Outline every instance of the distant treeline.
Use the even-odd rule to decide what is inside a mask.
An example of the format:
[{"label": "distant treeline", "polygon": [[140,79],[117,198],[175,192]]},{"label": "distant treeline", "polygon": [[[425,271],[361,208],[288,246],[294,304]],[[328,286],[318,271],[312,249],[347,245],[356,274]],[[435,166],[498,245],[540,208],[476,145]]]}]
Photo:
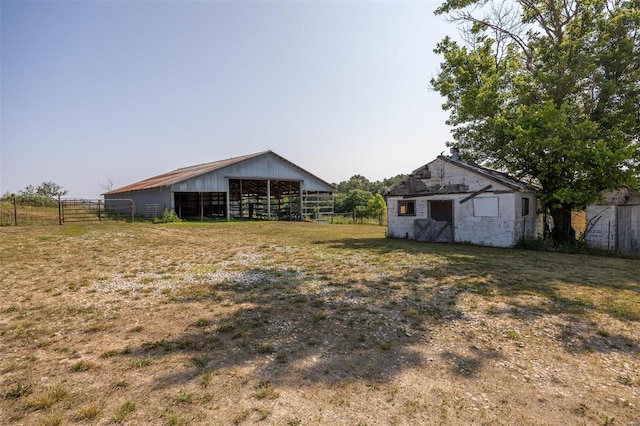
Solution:
[{"label": "distant treeline", "polygon": [[391,178],[373,182],[361,175],[353,175],[349,180],[341,182],[337,184],[333,184],[336,188],[334,209],[335,213],[342,213],[353,212],[357,218],[370,217],[380,219],[386,209],[384,202],[383,196],[387,189],[393,184],[406,178],[406,175],[402,174]]}]

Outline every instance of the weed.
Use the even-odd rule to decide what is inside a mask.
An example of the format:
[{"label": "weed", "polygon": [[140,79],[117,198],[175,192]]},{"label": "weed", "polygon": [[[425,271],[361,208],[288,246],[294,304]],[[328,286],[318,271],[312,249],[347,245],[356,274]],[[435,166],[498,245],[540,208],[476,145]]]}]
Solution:
[{"label": "weed", "polygon": [[193,401],[193,397],[192,395],[185,392],[185,391],[181,390],[176,396],[174,399],[174,404],[191,404]]},{"label": "weed", "polygon": [[165,208],[160,216],[153,219],[153,223],[157,224],[162,223],[170,223],[181,222],[181,220],[175,210],[169,210]]},{"label": "weed", "polygon": [[245,410],[232,419],[232,424],[237,425],[241,424],[242,423],[248,418],[251,413],[251,411],[249,410]]},{"label": "weed", "polygon": [[203,328],[207,327],[212,324],[211,323],[209,320],[202,318],[200,318],[192,324],[194,327]]},{"label": "weed", "polygon": [[133,413],[136,409],[136,405],[133,401],[128,400],[119,407],[114,413],[112,418],[114,422],[119,423],[123,422],[126,417]]},{"label": "weed", "polygon": [[521,337],[519,332],[515,330],[508,330],[505,334],[506,337],[511,340],[519,340],[520,338]]},{"label": "weed", "polygon": [[223,324],[219,326],[218,331],[218,332],[223,333],[229,333],[235,330],[235,326],[227,323],[228,324]]},{"label": "weed", "polygon": [[384,351],[388,351],[392,349],[393,345],[391,342],[379,341],[376,342],[379,348]]},{"label": "weed", "polygon": [[18,363],[14,362],[10,362],[3,366],[0,370],[1,373],[7,373],[18,370],[20,367],[20,365]]},{"label": "weed", "polygon": [[84,372],[89,370],[95,367],[95,364],[92,363],[87,361],[79,361],[71,365],[70,370],[73,372]]},{"label": "weed", "polygon": [[11,305],[7,307],[0,310],[0,313],[5,314],[11,313],[19,311],[19,310],[18,306],[14,305]]},{"label": "weed", "polygon": [[261,380],[257,384],[254,396],[259,399],[275,399],[279,397],[279,392],[276,391],[270,383],[269,381]]},{"label": "weed", "polygon": [[54,385],[36,394],[29,396],[26,400],[25,405],[28,410],[41,410],[50,408],[57,402],[64,399],[69,395],[67,389],[59,385]]},{"label": "weed", "polygon": [[189,424],[187,421],[179,417],[179,416],[175,414],[171,414],[166,417],[166,423],[164,423],[168,426],[185,426]]},{"label": "weed", "polygon": [[269,344],[260,344],[255,348],[256,353],[261,354],[273,354],[276,350],[274,346]]},{"label": "weed", "polygon": [[616,379],[619,383],[624,385],[627,386],[632,386],[634,381],[633,380],[632,378],[627,375],[625,376],[620,376],[616,377]]},{"label": "weed", "polygon": [[64,420],[64,419],[61,414],[57,413],[50,413],[41,418],[37,425],[40,426],[58,426],[63,424]]},{"label": "weed", "polygon": [[201,384],[203,388],[206,388],[210,386],[213,378],[213,373],[210,371],[208,371],[202,375],[201,380]]},{"label": "weed", "polygon": [[263,421],[265,420],[272,414],[270,410],[262,409],[258,409],[258,421]]},{"label": "weed", "polygon": [[121,351],[116,349],[112,349],[104,352],[100,355],[100,358],[109,358],[117,356],[121,354]]},{"label": "weed", "polygon": [[204,368],[209,364],[210,360],[210,358],[206,356],[202,355],[197,355],[191,359],[193,364],[197,367],[200,368]]},{"label": "weed", "polygon": [[287,352],[283,351],[281,351],[277,353],[275,357],[275,361],[279,363],[284,364],[288,362],[288,356]]},{"label": "weed", "polygon": [[74,415],[74,419],[78,421],[84,421],[96,419],[103,409],[103,407],[100,403],[92,402],[84,405],[75,410]]},{"label": "weed", "polygon": [[129,363],[129,368],[133,369],[137,369],[141,368],[146,367],[152,364],[152,360],[149,358],[141,358],[143,359],[139,359],[131,360]]},{"label": "weed", "polygon": [[31,384],[24,385],[21,383],[17,383],[16,385],[5,392],[4,397],[6,399],[18,399],[28,395],[32,393],[32,388]]}]

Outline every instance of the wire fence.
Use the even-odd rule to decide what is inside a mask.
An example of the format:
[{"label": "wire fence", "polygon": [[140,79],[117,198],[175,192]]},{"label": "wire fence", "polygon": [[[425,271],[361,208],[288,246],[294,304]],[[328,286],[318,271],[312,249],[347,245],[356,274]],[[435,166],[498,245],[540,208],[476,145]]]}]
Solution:
[{"label": "wire fence", "polygon": [[114,220],[132,221],[157,217],[162,213],[159,204],[136,204],[130,199],[103,200],[91,199],[59,199],[31,200],[14,197],[9,199],[0,200],[0,226],[62,225],[66,223]]}]

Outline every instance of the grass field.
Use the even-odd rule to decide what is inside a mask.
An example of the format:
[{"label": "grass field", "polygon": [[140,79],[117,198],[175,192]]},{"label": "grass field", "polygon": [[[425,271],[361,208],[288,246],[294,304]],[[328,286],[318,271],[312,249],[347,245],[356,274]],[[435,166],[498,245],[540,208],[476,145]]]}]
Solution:
[{"label": "grass field", "polygon": [[522,425],[640,425],[640,260],[475,247],[466,245],[432,245],[384,238],[383,226],[294,223],[133,224],[112,222],[72,226],[0,227],[0,418],[3,424],[46,425],[79,424],[226,425],[246,424],[311,425],[515,424]]}]

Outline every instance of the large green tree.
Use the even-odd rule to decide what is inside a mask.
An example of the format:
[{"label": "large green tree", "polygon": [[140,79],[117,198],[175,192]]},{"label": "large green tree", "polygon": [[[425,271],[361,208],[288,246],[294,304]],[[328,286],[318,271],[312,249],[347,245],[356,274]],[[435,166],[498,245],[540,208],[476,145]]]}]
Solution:
[{"label": "large green tree", "polygon": [[434,50],[444,58],[438,75],[431,81],[432,87],[447,100],[442,107],[450,113],[448,122],[453,128],[453,136],[464,157],[503,169],[521,178],[528,178],[541,186],[540,199],[553,218],[552,237],[556,240],[572,239],[571,208],[595,201],[602,190],[625,185],[637,186],[640,165],[640,2],[636,0],[521,0],[501,1],[447,0],[436,10],[436,14],[445,14],[462,28],[463,44],[446,37]]}]

